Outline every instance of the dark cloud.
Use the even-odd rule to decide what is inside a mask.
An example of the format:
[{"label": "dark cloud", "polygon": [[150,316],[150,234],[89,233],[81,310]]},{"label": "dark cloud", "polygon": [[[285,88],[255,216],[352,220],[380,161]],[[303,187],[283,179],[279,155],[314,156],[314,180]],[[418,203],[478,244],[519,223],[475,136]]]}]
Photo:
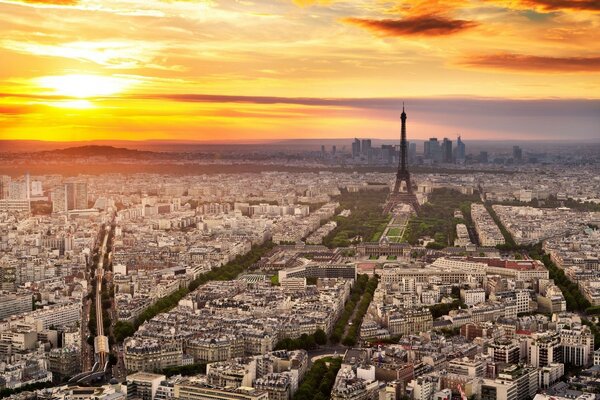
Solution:
[{"label": "dark cloud", "polygon": [[509,53],[500,53],[496,54],[476,55],[468,57],[460,62],[463,65],[474,67],[522,71],[543,72],[596,72],[600,71],[600,56],[592,57],[557,57],[539,56]]},{"label": "dark cloud", "polygon": [[579,10],[600,11],[600,0],[522,0],[523,4],[531,6],[540,6],[547,10],[560,10],[562,9]]},{"label": "dark cloud", "polygon": [[467,20],[451,19],[439,16],[429,15],[422,15],[420,16],[410,17],[399,19],[382,19],[378,20],[361,18],[344,18],[343,21],[369,30],[378,34],[389,36],[408,36],[412,35],[433,36],[450,35],[477,26],[476,22]]},{"label": "dark cloud", "polygon": [[470,113],[494,110],[494,113],[509,115],[543,116],[547,113],[570,115],[577,114],[583,116],[597,113],[600,109],[600,100],[574,99],[565,100],[551,99],[527,100],[517,100],[477,97],[469,98],[459,97],[437,98],[328,98],[302,97],[250,96],[240,96],[201,94],[149,94],[147,95],[135,95],[128,98],[155,100],[168,100],[182,102],[215,103],[245,103],[266,105],[271,104],[287,104],[322,107],[345,107],[375,110],[396,111],[401,109],[403,103],[414,110],[421,112],[453,113],[466,115]]}]

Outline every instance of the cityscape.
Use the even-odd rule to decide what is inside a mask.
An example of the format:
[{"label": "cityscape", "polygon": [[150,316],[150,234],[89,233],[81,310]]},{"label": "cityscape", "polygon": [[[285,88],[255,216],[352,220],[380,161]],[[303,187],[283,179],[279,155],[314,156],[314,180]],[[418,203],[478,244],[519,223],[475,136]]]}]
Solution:
[{"label": "cityscape", "polygon": [[600,40],[600,6],[596,0],[260,0],[0,0],[0,279],[0,399],[19,400],[600,400]]}]

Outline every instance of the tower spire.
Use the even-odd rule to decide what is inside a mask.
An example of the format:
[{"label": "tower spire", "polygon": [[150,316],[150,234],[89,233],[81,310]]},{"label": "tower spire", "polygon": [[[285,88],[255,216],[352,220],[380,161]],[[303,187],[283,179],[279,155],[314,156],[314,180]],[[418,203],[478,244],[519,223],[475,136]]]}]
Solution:
[{"label": "tower spire", "polygon": [[[390,213],[398,203],[410,204],[416,212],[417,210],[418,212],[419,206],[415,193],[413,192],[410,175],[408,167],[408,144],[406,130],[407,115],[405,111],[405,105],[403,101],[403,106],[401,116],[400,154],[394,187],[384,208],[384,214]],[[403,181],[405,185],[405,191],[402,191],[401,188]]]}]

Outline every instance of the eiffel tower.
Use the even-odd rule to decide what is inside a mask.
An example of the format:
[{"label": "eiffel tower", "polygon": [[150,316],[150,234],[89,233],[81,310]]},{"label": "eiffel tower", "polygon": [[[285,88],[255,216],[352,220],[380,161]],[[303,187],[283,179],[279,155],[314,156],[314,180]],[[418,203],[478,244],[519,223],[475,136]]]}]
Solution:
[{"label": "eiffel tower", "polygon": [[[390,194],[384,209],[384,214],[387,214],[391,212],[397,204],[404,203],[412,205],[415,211],[418,211],[419,205],[415,194],[414,194],[410,178],[410,174],[408,169],[407,156],[406,123],[407,117],[403,103],[403,108],[401,116],[401,130],[400,153],[400,158],[394,188]],[[403,181],[405,185],[405,191],[401,190]]]}]

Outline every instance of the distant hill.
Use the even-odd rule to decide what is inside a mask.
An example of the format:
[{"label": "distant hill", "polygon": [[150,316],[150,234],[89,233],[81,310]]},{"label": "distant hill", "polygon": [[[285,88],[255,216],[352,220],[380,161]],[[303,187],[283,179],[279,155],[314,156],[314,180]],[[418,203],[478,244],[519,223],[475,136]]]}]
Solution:
[{"label": "distant hill", "polygon": [[116,147],[104,145],[87,145],[85,146],[73,147],[62,149],[57,149],[46,151],[42,151],[41,153],[49,155],[60,155],[70,157],[104,157],[127,158],[136,158],[161,156],[161,154],[149,151],[143,151]]}]

